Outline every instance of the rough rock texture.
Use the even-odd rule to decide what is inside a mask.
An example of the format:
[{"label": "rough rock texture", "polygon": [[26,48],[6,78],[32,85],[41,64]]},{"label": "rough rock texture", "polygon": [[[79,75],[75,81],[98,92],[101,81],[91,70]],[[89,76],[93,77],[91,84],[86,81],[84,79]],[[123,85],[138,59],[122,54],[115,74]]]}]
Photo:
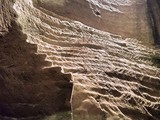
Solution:
[{"label": "rough rock texture", "polygon": [[13,11],[13,6],[12,8],[13,4],[13,0],[0,0],[0,36],[1,36],[8,32],[8,28],[11,27],[11,20],[16,16],[14,12]]},{"label": "rough rock texture", "polygon": [[[14,118],[30,120],[66,120],[70,119],[75,120],[160,120],[160,64],[159,49],[155,49],[153,45],[154,31],[158,32],[157,28],[153,31],[155,27],[160,28],[157,24],[158,20],[150,21],[157,18],[159,14],[153,14],[160,9],[154,7],[157,2],[142,0],[32,0],[16,0],[12,7],[17,15],[16,23],[12,24],[9,32],[1,38],[0,43],[1,48],[0,57],[1,61],[0,76],[1,83],[0,102],[0,114],[3,119],[9,119]],[[9,25],[12,19],[5,23],[5,25]],[[72,117],[69,115],[72,111]],[[50,117],[44,117],[51,115]],[[72,79],[73,86],[71,83]]]},{"label": "rough rock texture", "polygon": [[[12,10],[9,14],[4,9],[4,14],[7,14],[8,18],[2,25],[6,28],[6,32],[0,40],[0,120],[15,120],[16,118],[24,120],[30,120],[49,119],[56,120],[61,119],[53,113],[66,115],[62,120],[71,120],[71,108],[70,101],[72,89],[72,84],[70,83],[71,79],[71,74],[66,74],[62,73],[61,67],[47,68],[47,67],[51,66],[51,62],[45,61],[46,55],[44,54],[37,54],[37,44],[30,44],[26,42],[27,37],[26,34],[22,33],[21,27],[9,16],[12,14],[14,14]],[[5,3],[6,10],[9,6],[13,8],[8,0],[8,3]],[[5,16],[2,16],[2,19],[5,19]]]},{"label": "rough rock texture", "polygon": [[160,13],[160,2],[157,0],[148,0],[147,2],[150,13],[152,26],[154,36],[155,42],[156,44],[160,46],[160,15],[159,17]]},{"label": "rough rock texture", "polygon": [[[47,115],[51,115],[56,112],[66,112],[70,116],[68,112],[71,110],[70,104],[70,100],[72,89],[72,85],[70,82],[71,78],[71,74],[63,74],[60,67],[54,68],[42,68],[45,66],[51,65],[51,63],[43,60],[47,56],[43,54],[39,55],[35,54],[38,46],[27,43],[26,42],[27,37],[14,25],[12,25],[12,29],[10,29],[9,33],[4,36],[3,39],[0,39],[0,79],[1,83],[0,86],[0,114],[3,120],[7,119],[9,117],[8,119],[14,118],[33,119],[44,117]],[[67,118],[63,119],[67,120]]]},{"label": "rough rock texture", "polygon": [[150,29],[148,15],[148,11],[147,7],[146,0],[60,0],[62,1],[66,1],[62,3],[64,4],[58,5],[51,0],[34,0],[36,4],[37,3],[38,3],[38,7],[45,13],[44,9],[55,13],[62,16],[75,20],[82,22],[85,24],[101,30],[120,35],[123,37],[130,37],[139,39],[143,41],[148,45],[152,38],[152,30]]}]

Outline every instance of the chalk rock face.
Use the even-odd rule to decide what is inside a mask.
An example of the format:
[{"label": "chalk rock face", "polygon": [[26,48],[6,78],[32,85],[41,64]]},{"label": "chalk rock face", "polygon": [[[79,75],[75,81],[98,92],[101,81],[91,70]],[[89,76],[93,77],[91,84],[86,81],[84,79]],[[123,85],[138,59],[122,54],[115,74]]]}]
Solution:
[{"label": "chalk rock face", "polygon": [[160,120],[160,53],[159,48],[155,48],[154,44],[158,45],[159,21],[159,7],[158,0],[133,0],[20,0],[8,1],[1,0],[0,8],[1,12],[0,31],[1,36],[0,41],[0,116],[4,120],[16,119],[25,120]]}]

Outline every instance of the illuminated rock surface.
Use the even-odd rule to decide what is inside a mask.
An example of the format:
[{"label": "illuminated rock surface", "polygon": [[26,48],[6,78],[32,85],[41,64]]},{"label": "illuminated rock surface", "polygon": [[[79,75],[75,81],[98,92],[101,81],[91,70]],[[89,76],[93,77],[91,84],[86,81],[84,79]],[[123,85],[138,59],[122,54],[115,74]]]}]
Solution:
[{"label": "illuminated rock surface", "polygon": [[2,120],[18,119],[23,120],[114,120],[160,120],[160,62],[159,49],[155,48],[153,44],[158,44],[158,37],[153,33],[158,33],[159,25],[158,18],[159,9],[157,1],[135,0],[32,0],[15,0],[14,2],[5,0],[1,0],[1,15],[0,28],[1,32],[0,47],[0,79],[1,83],[0,102],[0,113]]}]

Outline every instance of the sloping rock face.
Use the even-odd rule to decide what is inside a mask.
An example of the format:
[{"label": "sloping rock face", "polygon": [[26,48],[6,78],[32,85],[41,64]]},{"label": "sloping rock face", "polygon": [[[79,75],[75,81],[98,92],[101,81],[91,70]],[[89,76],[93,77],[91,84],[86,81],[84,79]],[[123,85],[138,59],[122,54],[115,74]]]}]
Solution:
[{"label": "sloping rock face", "polygon": [[8,32],[8,28],[11,27],[11,21],[15,16],[15,14],[13,12],[13,7],[10,6],[13,6],[13,0],[1,0],[0,3],[0,17],[1,15],[0,20],[0,36],[1,36]]},{"label": "sloping rock face", "polygon": [[[150,21],[156,18],[158,14],[154,14],[157,8],[153,7],[157,2],[151,5],[152,1],[140,0],[50,0],[15,0],[14,3],[8,1],[8,9],[14,10],[18,18],[12,18],[8,21],[5,21],[5,26],[13,26],[9,29],[5,29],[10,31],[2,37],[0,41],[1,68],[0,71],[1,88],[0,97],[0,114],[3,119],[9,119],[13,118],[31,120],[70,120],[68,119],[77,120],[160,120],[160,64],[159,49],[154,48],[153,31],[154,26],[158,27],[156,21]],[[148,7],[150,4],[154,9],[149,10]],[[3,13],[12,16],[13,13]],[[17,23],[11,22],[13,19]],[[72,112],[72,116],[68,113]],[[13,7],[9,5],[12,3]]]},{"label": "sloping rock face", "polygon": [[160,11],[160,2],[157,0],[151,0],[153,1],[149,0],[147,1],[148,7],[150,12],[149,12],[151,17],[150,17],[152,22],[150,23],[152,23],[152,27],[154,36],[155,42],[159,47],[160,45],[160,15],[159,17]]},{"label": "sloping rock face", "polygon": [[[3,34],[0,39],[0,120],[30,120],[51,119],[56,120],[61,118],[57,114],[64,116],[62,120],[71,120],[71,108],[70,101],[72,89],[71,74],[65,74],[60,71],[62,71],[61,67],[50,67],[52,62],[45,61],[46,55],[44,54],[37,54],[37,44],[31,44],[26,42],[27,36],[26,34],[22,33],[22,30],[18,23],[15,23],[15,18],[10,17],[13,14],[15,14],[13,10],[13,4],[10,0],[1,6],[1,7],[6,9],[11,7],[12,11],[9,12],[4,10],[2,18],[5,22],[3,24],[6,31]],[[8,19],[4,20],[6,15]]]},{"label": "sloping rock face", "polygon": [[79,21],[89,26],[91,26],[98,29],[119,35],[120,35],[125,38],[126,37],[136,38],[141,40],[145,42],[143,43],[150,44],[150,41],[152,41],[152,32],[149,19],[148,18],[148,7],[146,3],[146,0],[60,0],[59,4],[54,2],[50,0],[34,0],[38,5],[37,7],[41,9],[42,10],[47,10],[51,12],[53,12],[61,16],[69,18],[73,20]]}]

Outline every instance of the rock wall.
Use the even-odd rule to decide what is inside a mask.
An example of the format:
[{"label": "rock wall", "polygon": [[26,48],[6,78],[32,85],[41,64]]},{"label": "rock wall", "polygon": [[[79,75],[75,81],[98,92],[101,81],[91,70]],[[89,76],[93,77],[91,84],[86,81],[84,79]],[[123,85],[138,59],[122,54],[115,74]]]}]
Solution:
[{"label": "rock wall", "polygon": [[33,120],[48,119],[52,119],[56,120],[63,116],[63,120],[71,120],[71,108],[70,101],[72,90],[72,83],[70,82],[72,78],[71,74],[66,74],[62,73],[61,67],[51,67],[51,62],[45,60],[47,54],[37,54],[37,44],[31,44],[26,42],[28,36],[22,32],[21,26],[17,23],[16,18],[9,17],[16,13],[14,11],[10,11],[8,14],[7,8],[12,7],[13,10],[13,4],[9,1],[0,5],[5,5],[6,12],[4,9],[3,11],[3,16],[1,16],[3,28],[4,28],[6,33],[1,36],[0,41],[0,120],[16,120],[14,119],[22,120]]},{"label": "rock wall", "polygon": [[159,120],[160,116],[160,67],[159,50],[152,45],[153,41],[152,28],[149,22],[149,13],[147,7],[147,1],[143,0],[119,0],[115,1],[111,0],[106,1],[104,0],[99,1],[95,0],[56,0],[52,1],[40,0],[16,0],[12,7],[17,15],[17,17],[11,26],[10,31],[0,39],[1,58],[0,65],[1,65],[0,72],[1,87],[0,98],[0,114],[2,119],[6,119],[16,118],[22,120],[100,120]]},{"label": "rock wall", "polygon": [[61,16],[74,20],[79,21],[89,26],[91,26],[97,29],[101,30],[122,36],[124,38],[130,37],[131,38],[135,38],[140,40],[145,44],[153,44],[152,40],[153,40],[151,27],[149,24],[150,22],[148,13],[147,4],[146,0],[117,0],[119,1],[104,0],[62,0],[65,1],[63,6],[61,5],[53,4],[55,3],[50,0],[46,1],[47,0],[34,0],[35,5],[37,2],[38,4],[37,8],[38,7],[45,12],[50,15],[54,13],[55,13]]},{"label": "rock wall", "polygon": [[1,15],[0,20],[0,36],[1,36],[8,32],[9,27],[11,27],[11,19],[15,17],[16,16],[13,11],[14,11],[12,5],[13,7],[13,0],[1,0],[0,3],[0,17]]},{"label": "rock wall", "polygon": [[148,7],[150,11],[151,20],[152,22],[151,21],[152,25],[153,33],[154,34],[155,44],[159,46],[160,44],[160,15],[159,17],[160,11],[160,5],[158,1],[159,0],[148,0],[147,3],[148,3]]}]

